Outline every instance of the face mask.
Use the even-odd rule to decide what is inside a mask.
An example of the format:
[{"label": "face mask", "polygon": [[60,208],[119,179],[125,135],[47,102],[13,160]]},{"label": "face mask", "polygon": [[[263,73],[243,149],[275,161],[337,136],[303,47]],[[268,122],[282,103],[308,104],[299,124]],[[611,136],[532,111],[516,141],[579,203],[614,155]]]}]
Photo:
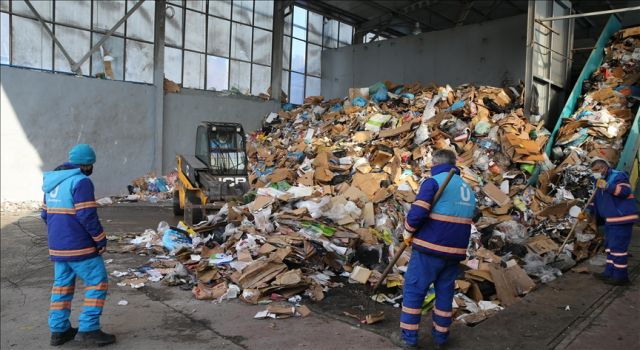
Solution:
[{"label": "face mask", "polygon": [[597,180],[602,178],[602,174],[598,172],[593,172],[595,173],[592,173],[593,178]]}]

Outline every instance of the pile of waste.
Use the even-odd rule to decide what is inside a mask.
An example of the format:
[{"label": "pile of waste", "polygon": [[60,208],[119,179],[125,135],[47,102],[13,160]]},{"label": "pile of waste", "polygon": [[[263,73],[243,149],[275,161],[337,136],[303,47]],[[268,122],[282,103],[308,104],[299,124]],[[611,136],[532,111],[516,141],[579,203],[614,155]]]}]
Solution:
[{"label": "pile of waste", "polygon": [[[541,123],[532,124],[523,113],[523,86],[500,88],[484,86],[423,86],[417,83],[402,86],[383,81],[367,88],[350,89],[348,98],[325,101],[322,96],[307,98],[302,106],[285,105],[284,109],[265,118],[262,129],[250,135],[248,149],[252,190],[237,202],[228,202],[223,208],[199,224],[170,226],[165,222],[135,238],[119,251],[143,251],[153,257],[146,266],[123,274],[123,285],[138,287],[149,281],[189,288],[196,299],[220,301],[237,297],[248,303],[276,303],[255,317],[276,318],[309,314],[299,304],[302,297],[320,302],[329,290],[350,283],[374,285],[396,251],[406,215],[424,177],[429,176],[433,151],[448,148],[456,153],[461,175],[474,189],[480,210],[472,227],[472,236],[456,287],[454,318],[466,324],[477,324],[534,289],[537,282],[550,282],[580,261],[596,254],[603,242],[595,227],[579,222],[575,238],[562,245],[593,188],[587,167],[592,152],[609,140],[608,146],[624,142],[624,123],[615,122],[616,133],[601,124],[592,124],[593,115],[621,118],[629,112],[614,112],[631,106],[615,108],[592,96],[603,83],[594,81],[577,115],[584,115],[587,138],[565,143],[566,128],[558,137],[561,156],[550,160],[543,151],[551,133]],[[401,304],[403,279],[410,257],[410,248],[403,254],[372,300],[397,306]],[[626,68],[629,63],[614,51],[607,55]],[[361,322],[372,323],[385,318],[381,315],[369,315]],[[433,307],[433,292],[425,298],[424,311]],[[537,167],[543,169],[537,183],[531,180]],[[612,99],[619,101],[618,90],[611,88]],[[612,62],[606,68],[618,71]]]},{"label": "pile of waste", "polygon": [[177,171],[173,171],[166,175],[167,176],[158,177],[153,174],[148,174],[142,177],[134,179],[131,184],[127,186],[128,195],[121,197],[120,201],[134,202],[139,201],[146,201],[154,203],[164,200],[172,198],[178,176]]},{"label": "pile of waste", "polygon": [[623,30],[614,35],[613,39],[605,49],[603,63],[583,84],[584,93],[579,100],[580,104],[573,115],[565,119],[558,133],[552,154],[554,160],[563,160],[576,150],[584,151],[588,157],[598,157],[606,160],[615,165],[624,146],[625,137],[631,128],[640,98],[640,39],[640,27]]}]

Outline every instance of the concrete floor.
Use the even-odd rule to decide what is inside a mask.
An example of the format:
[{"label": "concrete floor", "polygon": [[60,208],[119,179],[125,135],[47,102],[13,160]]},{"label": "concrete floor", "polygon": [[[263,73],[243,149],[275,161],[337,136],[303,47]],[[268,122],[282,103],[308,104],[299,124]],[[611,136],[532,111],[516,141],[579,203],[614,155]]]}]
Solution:
[{"label": "concrete floor", "polygon": [[[110,349],[264,349],[394,349],[388,338],[397,328],[398,310],[390,307],[375,306],[386,311],[387,320],[377,325],[362,327],[354,320],[342,315],[343,310],[358,314],[357,306],[366,305],[366,289],[351,287],[331,290],[323,302],[303,301],[314,311],[310,317],[278,320],[254,320],[253,315],[265,307],[247,305],[237,300],[215,303],[195,300],[190,291],[151,283],[139,290],[116,286],[116,278],[112,278],[102,321],[103,329],[118,335],[118,342]],[[639,320],[640,288],[637,280],[640,273],[640,238],[636,229],[630,251],[633,255],[629,264],[634,283],[629,287],[611,287],[598,282],[589,274],[568,273],[548,285],[542,285],[519,302],[475,327],[454,324],[449,349],[630,349],[640,347]],[[35,213],[24,212],[16,214],[2,214],[0,239],[1,255],[1,284],[0,349],[33,349],[48,345],[49,334],[46,321],[53,266],[48,259],[45,228]],[[100,209],[100,216],[109,234],[140,233],[147,228],[155,228],[160,220],[174,220],[169,208],[160,206],[120,205]],[[148,257],[125,254],[106,253],[105,259],[114,259],[107,267],[109,272],[144,265]],[[429,348],[430,318],[423,317],[421,347]],[[79,310],[82,300],[78,292],[72,310]],[[64,348],[82,348],[78,343],[67,343]],[[72,324],[77,325],[77,311],[72,312]],[[121,300],[128,300],[128,306],[116,305]]]}]

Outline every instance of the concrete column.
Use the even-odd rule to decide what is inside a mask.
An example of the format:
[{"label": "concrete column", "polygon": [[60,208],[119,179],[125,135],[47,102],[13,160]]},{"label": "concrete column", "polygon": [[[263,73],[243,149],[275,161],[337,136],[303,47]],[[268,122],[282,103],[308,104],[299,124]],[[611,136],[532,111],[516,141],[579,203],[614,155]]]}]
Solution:
[{"label": "concrete column", "polygon": [[281,98],[282,85],[283,49],[284,19],[284,13],[285,7],[282,1],[275,0],[274,3],[273,28],[272,45],[271,74],[271,98],[279,103]]},{"label": "concrete column", "polygon": [[155,123],[154,155],[153,168],[158,176],[162,175],[163,171],[163,148],[164,116],[164,49],[166,0],[155,0],[154,41],[154,76],[153,81],[154,87],[154,91],[152,95],[153,110]]}]

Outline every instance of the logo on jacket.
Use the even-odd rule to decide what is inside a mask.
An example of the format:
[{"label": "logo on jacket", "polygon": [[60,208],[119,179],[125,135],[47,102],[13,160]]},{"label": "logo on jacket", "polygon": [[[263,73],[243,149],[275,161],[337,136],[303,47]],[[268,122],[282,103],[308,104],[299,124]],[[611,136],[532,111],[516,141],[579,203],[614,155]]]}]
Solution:
[{"label": "logo on jacket", "polygon": [[50,192],[49,191],[49,196],[52,198],[57,198],[57,196],[59,189],[60,186],[59,185],[57,186]]}]

